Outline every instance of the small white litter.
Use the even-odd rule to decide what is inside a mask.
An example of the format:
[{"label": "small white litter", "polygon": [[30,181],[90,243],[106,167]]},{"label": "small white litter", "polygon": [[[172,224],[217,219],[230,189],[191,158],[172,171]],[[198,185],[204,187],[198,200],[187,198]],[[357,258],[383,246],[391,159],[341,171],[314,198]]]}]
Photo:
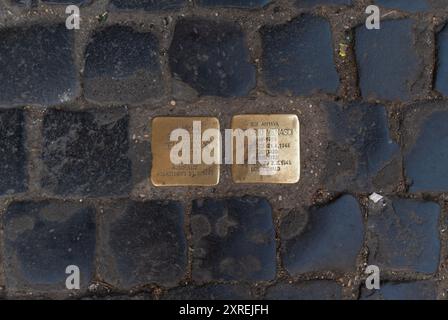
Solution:
[{"label": "small white litter", "polygon": [[381,195],[376,193],[372,193],[369,197],[369,199],[375,203],[377,203],[383,199],[383,195],[382,197]]}]

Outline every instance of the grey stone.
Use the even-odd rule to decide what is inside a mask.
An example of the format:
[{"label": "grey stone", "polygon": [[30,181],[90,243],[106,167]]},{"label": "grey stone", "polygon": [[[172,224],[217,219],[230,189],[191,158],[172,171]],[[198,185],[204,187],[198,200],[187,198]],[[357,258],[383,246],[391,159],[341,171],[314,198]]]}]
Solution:
[{"label": "grey stone", "polygon": [[282,222],[281,234],[282,242],[282,255],[285,267],[290,274],[324,271],[350,272],[355,270],[356,260],[363,243],[364,229],[362,215],[358,202],[354,197],[346,195],[325,206],[311,209],[307,212],[294,212],[284,218]]},{"label": "grey stone", "polygon": [[381,270],[404,271],[427,273],[433,273],[437,271],[439,263],[440,247],[440,242],[438,229],[439,223],[440,207],[437,203],[414,200],[396,198],[392,198],[382,203],[372,204],[369,209],[369,213],[367,229],[367,245],[369,249],[369,256],[368,260],[369,264],[377,265]]},{"label": "grey stone", "polygon": [[181,19],[176,25],[172,42],[169,51],[169,64],[174,77],[183,81],[193,88],[201,95],[207,95],[225,97],[235,97],[246,96],[255,85],[255,68],[249,61],[249,53],[245,41],[245,37],[239,25],[226,22],[217,22],[198,19]]},{"label": "grey stone", "polygon": [[128,126],[129,118],[126,110],[122,108],[103,110],[75,111],[49,110],[43,121],[43,143],[42,158],[43,166],[41,182],[42,187],[56,194],[65,195],[98,196],[127,194],[132,186],[132,180],[131,161],[128,156],[129,148]]},{"label": "grey stone", "polygon": [[263,54],[262,59],[264,83],[272,93],[298,95],[310,95],[319,91],[330,93],[336,93],[339,85],[339,77],[334,64],[332,38],[330,24],[323,18],[306,14],[299,17],[286,24],[273,26],[265,26],[261,30]]},{"label": "grey stone", "polygon": [[193,278],[198,281],[223,280],[251,281],[270,280],[274,278],[276,273],[275,234],[273,225],[271,207],[265,199],[256,197],[243,197],[245,198],[207,199],[194,201],[191,220],[193,255]]},{"label": "grey stone", "polygon": [[71,265],[78,266],[80,273],[81,289],[85,291],[93,276],[94,268],[95,243],[96,239],[95,212],[93,208],[76,203],[49,200],[38,202],[27,201],[21,202],[13,202],[8,208],[3,218],[4,236],[4,258],[7,289],[13,292],[24,292],[31,290],[46,292],[56,291],[61,292],[67,292],[66,285],[66,268]]},{"label": "grey stone", "polygon": [[79,87],[73,56],[74,37],[72,31],[67,29],[63,23],[56,25],[37,25],[26,27],[5,28],[0,31],[0,82],[1,86],[0,95],[0,106],[21,106],[26,104],[45,105],[52,105],[61,104],[74,99],[78,95]]},{"label": "grey stone", "polygon": [[126,202],[120,206],[106,207],[101,217],[100,237],[101,247],[99,263],[100,276],[107,282],[121,288],[129,288],[152,284],[167,286],[174,286],[183,277],[187,267],[186,246],[183,219],[184,211],[180,203],[175,201],[154,201],[143,202]]},{"label": "grey stone", "polygon": [[416,51],[414,29],[414,21],[410,19],[403,19],[399,20],[387,20],[381,21],[381,29],[368,30],[364,24],[356,28],[356,38],[355,47],[359,76],[359,82],[361,93],[364,98],[380,99],[385,100],[399,100],[404,101],[411,100],[416,94],[420,93],[423,89],[419,81],[424,66]]}]

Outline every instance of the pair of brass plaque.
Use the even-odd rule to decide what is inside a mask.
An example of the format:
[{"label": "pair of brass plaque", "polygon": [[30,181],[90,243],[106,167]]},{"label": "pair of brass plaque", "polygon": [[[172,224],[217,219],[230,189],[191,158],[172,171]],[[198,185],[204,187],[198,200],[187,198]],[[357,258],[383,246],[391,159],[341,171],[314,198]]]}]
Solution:
[{"label": "pair of brass plaque", "polygon": [[[297,115],[287,114],[251,114],[251,115],[235,115],[232,120],[231,131],[221,132],[219,120],[213,117],[155,117],[152,122],[152,160],[151,181],[156,186],[213,186],[219,184],[220,168],[220,163],[232,165],[232,178],[235,183],[266,183],[285,184],[298,183],[300,176],[300,142],[299,121]],[[198,163],[203,151],[219,160],[212,163],[202,161]],[[249,145],[254,146],[254,140],[257,153],[252,153],[260,161],[249,160],[250,149]],[[183,154],[183,162],[173,161],[173,156],[182,155],[182,150],[189,154]],[[242,136],[238,143],[235,132],[244,132],[248,136]],[[237,152],[242,145],[241,141],[244,141],[244,147],[238,162]],[[249,136],[253,138],[249,133],[257,134],[256,138],[250,140]],[[184,150],[178,146],[183,143]],[[188,132],[190,138],[186,137]]]}]

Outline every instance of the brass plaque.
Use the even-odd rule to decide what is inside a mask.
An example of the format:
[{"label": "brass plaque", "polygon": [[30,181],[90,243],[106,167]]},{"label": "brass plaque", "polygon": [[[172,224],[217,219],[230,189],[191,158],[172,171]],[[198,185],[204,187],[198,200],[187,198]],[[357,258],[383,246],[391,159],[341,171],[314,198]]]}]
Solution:
[{"label": "brass plaque", "polygon": [[[217,129],[219,132],[219,119],[211,117],[155,117],[152,122],[152,159],[151,181],[156,186],[211,186],[219,184],[219,173],[220,167],[219,163],[206,164],[201,160],[199,163],[195,157],[194,152],[202,152],[202,148],[207,146],[208,142],[203,142],[201,138],[202,134],[208,129]],[[189,144],[190,158],[187,162],[177,163],[173,163],[172,158],[173,148],[179,145],[181,140]],[[190,137],[188,142],[181,138],[171,141],[170,136],[175,129],[180,129],[188,133]],[[219,145],[216,151],[219,158],[221,154],[221,139],[215,140]],[[195,132],[197,135],[199,140],[195,140]],[[177,152],[174,154],[182,154],[182,152]],[[197,127],[200,123],[200,128]]]},{"label": "brass plaque", "polygon": [[[300,176],[300,129],[298,117],[292,114],[271,114],[268,115],[256,114],[249,115],[237,115],[232,118],[232,130],[240,129],[242,130],[253,129],[257,132],[257,162],[249,165],[248,160],[248,150],[245,150],[245,164],[236,164],[236,150],[237,144],[234,137],[232,173],[233,181],[237,183],[264,183],[287,184],[298,183]],[[265,136],[258,133],[263,131],[258,129],[265,129]],[[248,140],[246,137],[245,146],[248,147]],[[264,157],[259,157],[259,151]],[[270,135],[275,134],[275,139]],[[264,159],[264,163],[259,160]],[[259,143],[263,141],[266,143]]]}]

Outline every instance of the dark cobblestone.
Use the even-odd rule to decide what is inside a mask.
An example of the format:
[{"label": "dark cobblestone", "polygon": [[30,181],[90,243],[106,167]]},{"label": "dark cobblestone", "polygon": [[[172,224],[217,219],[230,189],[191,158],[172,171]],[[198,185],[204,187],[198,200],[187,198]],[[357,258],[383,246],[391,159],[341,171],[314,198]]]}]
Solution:
[{"label": "dark cobblestone", "polygon": [[93,0],[40,0],[44,3],[53,4],[74,4],[79,5],[88,4]]},{"label": "dark cobblestone", "polygon": [[86,56],[84,88],[86,98],[90,100],[105,103],[140,103],[152,98],[157,98],[163,95],[162,74],[160,64],[158,39],[150,33],[140,33],[127,26],[114,26],[95,32],[87,48]]},{"label": "dark cobblestone", "polygon": [[283,219],[280,235],[283,243],[282,254],[285,267],[289,273],[293,274],[317,271],[328,271],[349,272],[355,270],[357,256],[362,246],[364,230],[361,211],[358,202],[352,196],[346,195],[326,206],[319,208],[312,208],[307,212],[292,212]]},{"label": "dark cobblestone", "polygon": [[0,106],[20,106],[26,104],[51,105],[60,104],[73,99],[78,95],[79,86],[72,55],[73,45],[73,33],[65,28],[65,24],[56,25],[8,28],[0,30],[0,82],[2,86],[0,93]]},{"label": "dark cobblestone", "polygon": [[376,4],[386,8],[397,9],[406,11],[411,12],[422,12],[429,11],[432,9],[445,9],[447,5],[446,0],[411,0],[413,1],[405,0],[376,0]]},{"label": "dark cobblestone", "polygon": [[30,8],[32,7],[36,7],[37,5],[37,0],[10,0],[9,2],[14,5],[16,5]]},{"label": "dark cobblestone", "polygon": [[314,281],[305,281],[294,284],[286,283],[280,283],[267,289],[265,298],[269,300],[342,300],[342,286],[333,281],[319,280]]},{"label": "dark cobblestone", "polygon": [[386,109],[381,105],[370,105],[362,103],[354,103],[347,106],[328,104],[330,133],[330,141],[326,151],[332,156],[328,158],[325,181],[327,188],[332,191],[359,191],[372,192],[380,190],[387,191],[393,191],[400,181],[401,175],[401,158],[399,146],[391,139]]},{"label": "dark cobblestone", "polygon": [[437,298],[436,291],[436,287],[434,281],[418,281],[416,282],[409,282],[399,283],[389,282],[385,284],[382,284],[380,290],[368,290],[363,288],[362,292],[361,299],[368,300],[433,300]]},{"label": "dark cobblestone", "polygon": [[334,63],[331,31],[329,23],[324,18],[308,15],[304,15],[286,24],[262,28],[261,33],[263,45],[263,73],[264,81],[269,90],[275,93],[282,93],[296,95],[308,95],[320,91],[331,93],[336,93],[339,83],[339,78]]},{"label": "dark cobblestone", "polygon": [[24,120],[23,111],[19,109],[12,109],[8,110],[0,110],[0,176],[2,177],[0,180],[0,194],[12,194],[25,191],[27,182],[26,165],[26,155],[24,143],[25,143]]},{"label": "dark cobblestone", "polygon": [[121,9],[143,9],[148,11],[167,10],[177,9],[182,7],[186,4],[186,0],[111,0],[111,4],[112,8]]},{"label": "dark cobblestone", "polygon": [[348,5],[352,4],[352,0],[296,0],[296,5],[299,7],[311,7],[323,5]]},{"label": "dark cobblestone", "polygon": [[216,285],[209,285],[194,287],[180,287],[169,291],[164,295],[162,299],[167,300],[241,300],[254,299],[250,291],[247,287],[243,285],[238,285],[218,284]]},{"label": "dark cobblestone", "polygon": [[197,19],[192,20],[182,19],[176,25],[173,38],[169,51],[169,61],[171,70],[175,77],[180,79],[193,88],[201,95],[208,95],[226,97],[233,97],[246,96],[255,85],[255,67],[248,62],[249,57],[244,35],[241,29],[237,24],[221,23]]},{"label": "dark cobblestone", "polygon": [[199,0],[199,4],[200,4],[204,6],[210,6],[235,7],[248,8],[261,7],[266,5],[270,3],[272,1],[270,0]]},{"label": "dark cobblestone", "polygon": [[415,94],[419,93],[423,90],[422,85],[418,82],[424,67],[414,45],[415,37],[413,32],[415,27],[413,20],[409,19],[382,21],[380,30],[368,30],[363,24],[356,29],[356,56],[358,64],[360,89],[363,97],[367,98],[387,100],[411,100]]},{"label": "dark cobblestone", "polygon": [[435,85],[435,89],[437,90],[445,96],[448,96],[448,24],[437,34],[437,46],[438,62],[436,74]]},{"label": "dark cobblestone", "polygon": [[367,229],[367,243],[369,250],[369,264],[377,265],[382,270],[409,271],[427,273],[432,273],[436,272],[439,262],[440,242],[438,232],[438,227],[440,211],[440,207],[437,203],[406,199],[392,198],[376,204],[371,204],[369,208],[369,215]]},{"label": "dark cobblestone", "polygon": [[448,129],[445,122],[448,121],[448,112],[445,111],[446,103],[435,104],[426,104],[414,105],[408,109],[403,127],[404,142],[405,146],[404,163],[407,180],[411,192],[439,192],[448,190],[448,169],[446,165],[448,158],[448,141],[446,138],[448,134]]},{"label": "dark cobblestone", "polygon": [[105,209],[101,216],[100,241],[100,276],[107,282],[119,287],[129,288],[154,283],[170,286],[175,285],[185,273],[187,260],[186,255],[186,242],[183,227],[183,218],[184,212],[180,203],[172,201],[150,201],[146,202],[131,202],[122,204]]},{"label": "dark cobblestone", "polygon": [[115,301],[136,300],[142,301],[145,300],[153,300],[153,296],[149,293],[139,293],[141,294],[136,294],[130,295],[120,294],[104,296],[91,296],[82,298],[81,300],[85,300],[89,301],[96,300]]},{"label": "dark cobblestone", "polygon": [[412,12],[425,11],[429,9],[429,4],[427,0],[411,0],[413,1],[405,0],[376,0],[375,3],[381,6],[388,8],[398,9]]},{"label": "dark cobblestone", "polygon": [[276,269],[275,246],[271,207],[265,199],[250,197],[232,198],[219,200],[215,199],[194,200],[191,222],[191,226],[193,246],[193,278],[199,281],[220,280],[246,280],[251,281],[270,280],[275,277]]},{"label": "dark cobblestone", "polygon": [[3,218],[4,236],[4,248],[6,283],[9,290],[15,292],[25,292],[32,289],[45,292],[54,291],[65,291],[66,267],[70,265],[76,265],[80,269],[82,289],[85,290],[92,278],[94,270],[95,237],[95,212],[93,208],[74,203],[54,201],[28,202],[14,202],[8,208]]},{"label": "dark cobblestone", "polygon": [[44,188],[56,194],[63,195],[82,195],[95,196],[123,194],[129,192],[131,185],[131,162],[127,154],[129,150],[128,125],[129,117],[126,111],[122,108],[105,112],[95,110],[76,112],[70,111],[52,110],[48,112],[43,121],[43,141],[42,161],[44,166],[41,183]]}]

